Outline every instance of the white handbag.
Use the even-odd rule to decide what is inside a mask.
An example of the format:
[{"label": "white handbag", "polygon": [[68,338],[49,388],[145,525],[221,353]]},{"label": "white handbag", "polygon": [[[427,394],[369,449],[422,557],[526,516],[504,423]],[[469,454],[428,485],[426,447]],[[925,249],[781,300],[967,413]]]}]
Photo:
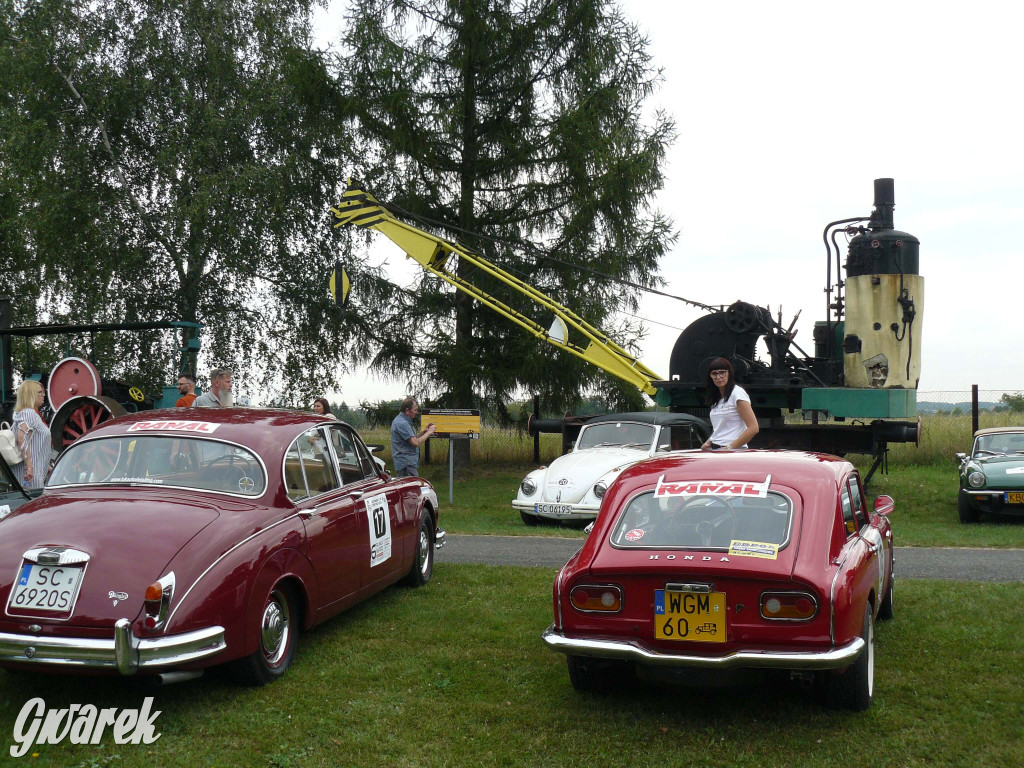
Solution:
[{"label": "white handbag", "polygon": [[22,454],[17,445],[16,433],[8,422],[2,422],[0,425],[0,454],[8,465],[20,464],[23,460]]}]

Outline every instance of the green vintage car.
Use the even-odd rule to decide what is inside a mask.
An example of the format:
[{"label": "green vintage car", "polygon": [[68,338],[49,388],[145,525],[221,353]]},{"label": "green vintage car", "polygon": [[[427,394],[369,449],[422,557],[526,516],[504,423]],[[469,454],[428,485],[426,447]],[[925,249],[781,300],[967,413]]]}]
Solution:
[{"label": "green vintage car", "polygon": [[959,517],[962,523],[976,523],[983,512],[1024,516],[1024,427],[999,427],[978,430],[975,434],[971,454],[957,453],[956,457],[959,463],[960,483],[958,502]]}]

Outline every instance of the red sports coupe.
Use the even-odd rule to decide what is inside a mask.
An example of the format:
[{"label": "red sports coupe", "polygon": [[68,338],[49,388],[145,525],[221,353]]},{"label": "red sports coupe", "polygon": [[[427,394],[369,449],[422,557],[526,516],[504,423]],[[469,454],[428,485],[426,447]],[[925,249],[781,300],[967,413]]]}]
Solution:
[{"label": "red sports coupe", "polygon": [[554,622],[542,635],[549,648],[567,655],[570,681],[577,690],[606,689],[619,675],[635,672],[646,679],[667,680],[730,670],[757,669],[784,670],[816,686],[826,705],[862,711],[873,699],[875,621],[893,616],[893,539],[888,515],[894,507],[891,497],[879,496],[869,511],[859,473],[851,463],[833,456],[798,452],[752,451],[694,453],[646,460],[625,471],[607,492],[594,527],[582,549],[561,569],[554,583]]},{"label": "red sports coupe", "polygon": [[297,634],[402,579],[416,587],[431,579],[434,547],[443,544],[444,532],[437,529],[438,501],[432,485],[420,478],[390,478],[351,426],[322,416],[281,410],[207,408],[150,411],[108,421],[66,449],[52,471],[42,496],[18,509],[0,523],[0,665],[22,669],[87,670],[161,675],[167,681],[199,675],[204,667],[229,662],[239,682],[258,685],[282,676],[294,656]]}]

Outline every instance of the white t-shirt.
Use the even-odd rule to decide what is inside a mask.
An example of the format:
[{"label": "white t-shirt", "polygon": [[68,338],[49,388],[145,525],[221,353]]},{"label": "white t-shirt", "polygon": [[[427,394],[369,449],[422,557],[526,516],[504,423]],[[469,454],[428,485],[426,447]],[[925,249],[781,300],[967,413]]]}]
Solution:
[{"label": "white t-shirt", "polygon": [[713,429],[711,440],[714,445],[727,446],[742,434],[746,429],[746,424],[737,410],[736,403],[741,400],[750,403],[750,398],[742,387],[735,385],[729,399],[719,401],[710,411],[710,417]]}]

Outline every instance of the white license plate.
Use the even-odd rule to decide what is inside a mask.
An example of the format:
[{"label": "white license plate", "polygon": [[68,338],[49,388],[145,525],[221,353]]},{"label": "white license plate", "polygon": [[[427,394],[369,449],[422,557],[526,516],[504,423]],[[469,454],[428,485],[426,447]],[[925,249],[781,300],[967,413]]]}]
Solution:
[{"label": "white license plate", "polygon": [[572,514],[572,504],[545,504],[539,503],[535,505],[536,514],[559,515],[568,515]]},{"label": "white license plate", "polygon": [[56,566],[25,563],[22,568],[9,604],[11,608],[59,612],[70,612],[74,605],[79,590],[84,567],[73,565]]}]

